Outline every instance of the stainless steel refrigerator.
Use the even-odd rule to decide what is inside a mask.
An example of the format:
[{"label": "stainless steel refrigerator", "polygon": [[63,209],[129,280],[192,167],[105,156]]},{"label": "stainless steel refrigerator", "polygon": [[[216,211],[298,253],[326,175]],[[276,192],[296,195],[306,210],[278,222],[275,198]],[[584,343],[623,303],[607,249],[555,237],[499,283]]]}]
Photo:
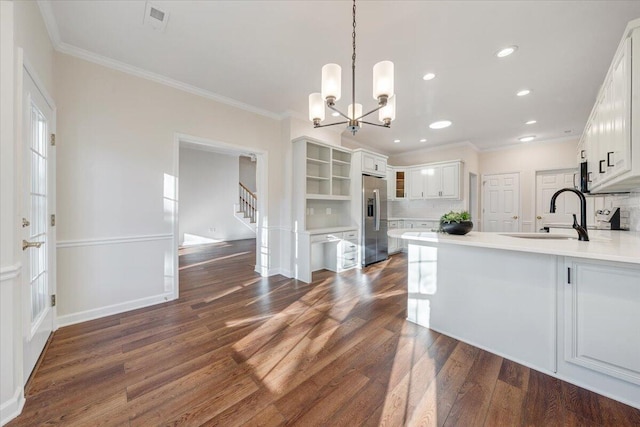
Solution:
[{"label": "stainless steel refrigerator", "polygon": [[362,176],[363,186],[363,206],[362,265],[364,266],[387,259],[388,255],[388,241],[387,232],[388,228],[387,219],[387,184],[385,179],[364,175]]}]

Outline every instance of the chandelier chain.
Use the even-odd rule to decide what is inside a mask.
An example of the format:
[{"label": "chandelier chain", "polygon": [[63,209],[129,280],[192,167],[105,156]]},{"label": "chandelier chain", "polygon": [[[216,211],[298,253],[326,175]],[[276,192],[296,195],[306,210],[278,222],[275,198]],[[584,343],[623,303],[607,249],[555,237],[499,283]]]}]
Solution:
[{"label": "chandelier chain", "polygon": [[356,50],[356,0],[353,0],[353,8],[352,12],[353,18],[353,24],[352,40],[353,38],[352,46],[353,50],[352,59],[352,115],[351,119],[355,119],[355,72]]}]

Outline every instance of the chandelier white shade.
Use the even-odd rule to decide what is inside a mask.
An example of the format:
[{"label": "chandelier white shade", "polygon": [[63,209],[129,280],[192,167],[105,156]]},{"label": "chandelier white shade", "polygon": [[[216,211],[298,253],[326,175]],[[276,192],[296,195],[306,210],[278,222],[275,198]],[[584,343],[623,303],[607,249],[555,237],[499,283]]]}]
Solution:
[{"label": "chandelier white shade", "polygon": [[395,116],[396,114],[395,110],[396,104],[396,99],[395,95],[388,99],[387,103],[384,107],[379,110],[379,120],[383,123],[387,121],[391,122],[391,121],[395,120]]},{"label": "chandelier white shade", "polygon": [[381,61],[374,65],[373,70],[373,98],[376,100],[383,96],[390,98],[394,95],[394,64],[390,61]]},{"label": "chandelier white shade", "polygon": [[[353,49],[351,70],[352,74],[351,101],[346,114],[338,110],[335,103],[341,98],[341,67],[337,64],[332,63],[324,65],[322,69],[321,92],[309,94],[309,118],[313,123],[315,128],[343,124],[347,124],[347,129],[355,135],[363,123],[371,125],[389,128],[391,122],[395,119],[396,97],[394,91],[394,63],[387,60],[379,62],[373,66],[373,97],[377,102],[377,107],[363,114],[363,105],[355,102],[355,83],[356,37],[356,9],[355,0],[353,0],[353,22],[352,43]],[[322,125],[321,123],[325,118],[325,106],[347,120],[341,122]],[[381,124],[368,122],[361,119],[377,111]]]},{"label": "chandelier white shade", "polygon": [[309,119],[312,121],[317,120],[322,121],[325,117],[325,107],[321,93],[313,93],[309,95]]},{"label": "chandelier white shade", "polygon": [[341,67],[336,64],[327,64],[322,67],[322,87],[321,91],[323,99],[327,99],[334,98],[334,102],[340,100],[341,96]]}]

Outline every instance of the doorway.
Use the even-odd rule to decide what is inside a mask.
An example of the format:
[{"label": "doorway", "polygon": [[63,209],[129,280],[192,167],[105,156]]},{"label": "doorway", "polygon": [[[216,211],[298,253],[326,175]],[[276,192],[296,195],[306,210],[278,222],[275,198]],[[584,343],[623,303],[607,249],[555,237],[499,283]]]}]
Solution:
[{"label": "doorway", "polygon": [[[234,157],[234,166],[238,167],[238,157],[247,156],[255,160],[255,178],[256,194],[260,194],[255,203],[255,212],[254,217],[255,231],[251,233],[251,237],[255,236],[255,271],[262,276],[268,276],[269,272],[271,246],[269,239],[267,211],[268,190],[267,171],[267,153],[261,150],[214,141],[182,134],[176,134],[174,147],[176,177],[174,181],[175,203],[173,218],[173,236],[175,280],[174,293],[176,299],[179,295],[179,253],[178,249],[181,241],[180,199],[181,195],[178,186],[180,179],[181,150],[185,148],[199,151],[203,153],[217,153],[221,156]],[[205,225],[203,234],[211,233],[212,243],[221,239],[215,239],[216,228],[215,224]],[[238,192],[239,182],[234,181],[233,185],[226,183],[232,187],[231,191]],[[226,208],[230,214],[235,211],[238,201],[236,197],[236,207],[231,204]]]},{"label": "doorway", "polygon": [[483,197],[482,201],[483,223],[483,231],[488,232],[516,232],[520,230],[520,178],[519,173],[512,173],[483,175]]},{"label": "doorway", "polygon": [[469,173],[469,211],[472,221],[476,221],[479,227],[481,225],[479,221],[478,210],[478,178],[477,174],[473,173]]},{"label": "doorway", "polygon": [[536,231],[546,226],[557,227],[570,227],[573,222],[573,214],[580,214],[579,200],[574,194],[564,193],[558,196],[556,203],[556,213],[550,213],[550,201],[553,194],[557,191],[563,188],[576,188],[577,180],[576,182],[577,169],[564,169],[562,170],[538,171],[536,175]]},{"label": "doorway", "polygon": [[54,230],[55,220],[53,213],[55,209],[55,105],[39,83],[35,73],[25,65],[23,69],[23,134],[21,155],[22,159],[22,192],[21,196],[22,228],[22,263],[23,361],[24,383],[28,380],[54,328],[55,316],[55,234]]}]

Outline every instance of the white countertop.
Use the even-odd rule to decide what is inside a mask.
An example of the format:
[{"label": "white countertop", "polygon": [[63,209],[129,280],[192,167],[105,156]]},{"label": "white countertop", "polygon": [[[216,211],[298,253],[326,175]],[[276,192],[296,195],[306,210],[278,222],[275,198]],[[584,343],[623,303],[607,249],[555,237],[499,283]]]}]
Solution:
[{"label": "white countertop", "polygon": [[[406,239],[410,241],[460,245],[545,254],[640,264],[640,233],[628,231],[615,231],[595,230],[589,231],[590,242],[577,241],[577,233],[572,230],[560,231],[553,235],[565,235],[573,238],[568,240],[521,238],[503,235],[508,233],[471,232],[463,236],[432,232],[427,229],[396,229],[387,231],[389,237]],[[533,233],[510,233],[528,235]]]},{"label": "white countertop", "polygon": [[417,218],[397,217],[391,217],[387,220],[390,221],[407,220],[408,221],[424,221],[435,222],[439,222],[440,220],[439,218],[435,219],[429,218]]},{"label": "white countertop", "polygon": [[305,233],[311,235],[322,234],[335,233],[358,230],[357,229],[357,227],[353,226],[345,226],[341,227],[333,227],[313,229],[307,230],[302,233]]}]

